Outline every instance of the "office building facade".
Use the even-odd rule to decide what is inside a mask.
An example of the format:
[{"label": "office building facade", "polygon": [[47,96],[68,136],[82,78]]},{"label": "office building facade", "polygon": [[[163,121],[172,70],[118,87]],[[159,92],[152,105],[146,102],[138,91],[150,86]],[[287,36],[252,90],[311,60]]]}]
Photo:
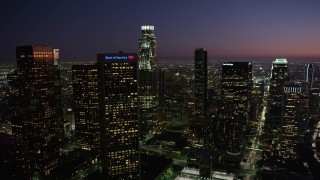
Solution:
[{"label": "office building facade", "polygon": [[207,109],[207,80],[208,82],[207,75],[207,50],[203,48],[199,48],[195,50],[194,65],[194,83],[195,103],[194,101],[195,107],[194,112],[195,114],[199,114],[203,116],[205,116]]},{"label": "office building facade", "polygon": [[289,81],[289,76],[288,63],[286,59],[277,59],[272,63],[271,76],[270,81],[269,96],[268,100],[265,127],[267,137],[266,142],[270,148],[270,153],[273,155],[279,155],[280,147],[280,142],[282,123],[284,99],[283,92],[284,84]]},{"label": "office building facade", "polygon": [[100,146],[100,136],[99,132],[100,130],[99,126],[98,107],[98,84],[97,69],[96,65],[88,64],[86,65],[73,65],[72,68],[73,90],[74,100],[75,124],[75,130],[78,148],[94,151],[98,150]]},{"label": "office building facade", "polygon": [[154,32],[154,26],[150,25],[143,25],[141,28],[141,36],[139,40],[139,63],[138,67],[139,71],[139,101],[140,115],[139,113],[141,124],[141,139],[148,135],[152,135],[155,129],[157,129],[158,113],[158,84],[157,51],[157,41]]},{"label": "office building facade", "polygon": [[108,179],[139,179],[140,175],[139,170],[140,166],[139,155],[139,132],[138,109],[138,58],[136,53],[112,53],[110,54],[98,54],[97,56],[98,64],[99,107],[99,112],[101,148],[102,169],[104,176]]},{"label": "office building facade", "polygon": [[298,143],[300,134],[299,133],[299,117],[301,109],[300,105],[301,105],[300,99],[301,95],[301,88],[299,85],[295,85],[287,84],[289,85],[284,85],[284,103],[283,114],[282,131],[281,135],[280,154],[283,158],[288,159],[294,159],[297,157],[296,152],[296,146]]},{"label": "office building facade", "polygon": [[51,46],[45,45],[32,45],[28,46],[19,46],[16,48],[17,66],[17,72],[14,84],[16,86],[17,94],[14,114],[12,124],[13,135],[19,137],[24,141],[28,142],[28,146],[30,150],[31,167],[32,173],[36,172],[41,175],[50,175],[51,171],[59,165],[59,151],[60,143],[63,137],[63,122],[61,104],[60,73],[59,69],[54,64],[53,50]]},{"label": "office building facade", "polygon": [[207,74],[207,50],[204,48],[197,48],[196,50],[195,48],[194,59],[194,115],[191,117],[190,128],[192,128],[196,135],[200,140],[200,143],[203,144],[204,148],[206,148],[209,143],[210,132],[208,124],[207,115],[207,106],[208,102],[207,97],[207,81],[208,83]]},{"label": "office building facade", "polygon": [[250,118],[249,114],[250,108],[250,102],[252,87],[252,64],[249,62],[224,62],[222,65],[221,95],[221,101],[222,99],[220,118],[224,125],[224,132],[222,132],[225,136],[225,146],[228,152],[232,154],[236,154],[240,153],[240,149],[243,142],[247,134],[248,129],[250,122]]}]

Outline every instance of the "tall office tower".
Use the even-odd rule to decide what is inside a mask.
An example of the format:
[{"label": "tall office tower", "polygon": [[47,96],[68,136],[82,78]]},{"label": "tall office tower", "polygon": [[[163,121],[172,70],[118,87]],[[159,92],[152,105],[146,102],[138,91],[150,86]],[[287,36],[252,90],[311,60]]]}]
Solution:
[{"label": "tall office tower", "polygon": [[199,48],[195,50],[195,54],[194,65],[195,63],[194,72],[194,83],[195,103],[195,111],[194,109],[195,114],[199,114],[203,116],[205,116],[207,109],[207,59],[207,50],[203,48]]},{"label": "tall office tower", "polygon": [[154,26],[150,25],[143,25],[141,28],[141,36],[139,40],[139,106],[140,110],[139,116],[141,127],[141,138],[142,138],[151,133],[152,134],[154,130],[157,123],[158,117],[158,95],[157,91],[158,87],[158,82],[157,75],[158,77],[157,62],[157,42],[156,38],[154,34]]},{"label": "tall office tower", "polygon": [[97,151],[100,146],[100,142],[98,110],[98,86],[97,69],[96,65],[89,64],[87,65],[73,65],[72,68],[73,90],[74,98],[75,126],[75,131],[78,144],[78,147],[84,149],[93,151]]},{"label": "tall office tower", "polygon": [[188,85],[187,87],[188,82],[186,78],[178,73],[170,71],[169,70],[166,74],[166,85],[164,101],[165,105],[164,110],[165,114],[166,126],[170,128],[183,130],[183,128],[187,125],[187,121],[189,116],[188,113],[191,112],[188,108],[187,103],[188,105]]},{"label": "tall office tower", "polygon": [[314,69],[313,64],[307,64],[306,75],[306,82],[308,87],[307,88],[307,92],[311,92],[312,87],[314,78]]},{"label": "tall office tower", "polygon": [[300,97],[301,93],[301,87],[298,85],[292,85],[288,84],[290,85],[284,85],[284,100],[283,117],[282,130],[281,143],[280,154],[283,158],[287,159],[289,158],[294,159],[296,158],[296,154],[295,149],[299,139],[299,127],[298,125]]},{"label": "tall office tower", "polygon": [[195,116],[193,117],[198,120],[192,122],[194,123],[198,122],[196,123],[201,126],[200,127],[199,133],[200,131],[199,138],[203,139],[203,144],[206,149],[209,143],[209,139],[210,135],[209,136],[208,122],[206,117],[207,107],[207,74],[207,50],[203,48],[197,48],[196,50],[195,48],[194,63],[194,112]]},{"label": "tall office tower", "polygon": [[138,58],[136,53],[112,53],[110,54],[97,54],[98,68],[99,103],[99,112],[101,148],[102,169],[104,176],[108,179],[139,179],[140,175],[139,170],[139,132],[138,109],[138,77],[137,73],[138,65]]},{"label": "tall office tower", "polygon": [[12,125],[13,134],[28,142],[32,167],[32,173],[37,172],[41,175],[49,175],[53,169],[58,166],[60,141],[63,137],[63,125],[62,110],[60,102],[60,96],[61,90],[60,86],[59,71],[54,65],[53,50],[51,46],[45,45],[32,45],[28,46],[19,46],[16,48],[17,66],[17,75],[15,84],[17,91],[17,101],[14,109],[17,110],[13,118]]},{"label": "tall office tower", "polygon": [[234,154],[240,153],[240,149],[243,141],[245,137],[251,122],[249,117],[251,92],[252,90],[252,64],[249,62],[224,62],[222,65],[221,95],[222,104],[220,116],[224,124],[224,129],[226,148],[229,153]]},{"label": "tall office tower", "polygon": [[269,95],[270,95],[269,100],[270,98],[272,102],[278,102],[282,100],[283,92],[283,87],[284,83],[289,81],[289,74],[288,67],[288,63],[286,59],[275,59],[277,60],[273,61],[271,72]]},{"label": "tall office tower", "polygon": [[289,81],[288,63],[286,59],[276,59],[272,65],[270,83],[269,93],[269,97],[266,118],[265,127],[267,139],[266,138],[267,144],[271,146],[270,152],[274,155],[279,155],[280,141],[282,122],[283,111],[282,113],[283,105],[283,91],[284,83]]}]

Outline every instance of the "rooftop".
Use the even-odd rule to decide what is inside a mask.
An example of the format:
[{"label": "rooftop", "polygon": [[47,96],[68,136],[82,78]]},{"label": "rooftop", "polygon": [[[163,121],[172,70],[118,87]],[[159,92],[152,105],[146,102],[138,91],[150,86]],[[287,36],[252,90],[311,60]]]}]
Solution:
[{"label": "rooftop", "polygon": [[287,60],[284,58],[280,58],[282,59],[277,59],[272,63],[277,64],[288,64]]}]

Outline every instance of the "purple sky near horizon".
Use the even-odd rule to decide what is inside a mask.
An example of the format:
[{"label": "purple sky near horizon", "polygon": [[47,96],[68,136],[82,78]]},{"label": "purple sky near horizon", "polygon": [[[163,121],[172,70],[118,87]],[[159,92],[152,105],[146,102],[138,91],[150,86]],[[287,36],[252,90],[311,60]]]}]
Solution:
[{"label": "purple sky near horizon", "polygon": [[158,42],[158,57],[184,57],[193,58],[194,48],[203,47],[207,48],[209,57],[320,57],[320,0],[305,1],[301,0],[263,0],[259,1],[249,0],[234,1],[230,0],[176,0],[172,1],[166,0],[158,1],[136,0],[98,0],[94,1],[82,0],[75,1],[71,0],[66,1],[60,0],[53,1],[43,0],[3,0],[0,9],[0,62],[15,62],[15,46],[23,44],[49,44],[60,49],[62,60],[96,60],[96,53],[107,52],[116,52],[120,50],[127,52],[138,52],[138,40],[140,36],[140,26],[146,24],[155,25],[155,31]]}]

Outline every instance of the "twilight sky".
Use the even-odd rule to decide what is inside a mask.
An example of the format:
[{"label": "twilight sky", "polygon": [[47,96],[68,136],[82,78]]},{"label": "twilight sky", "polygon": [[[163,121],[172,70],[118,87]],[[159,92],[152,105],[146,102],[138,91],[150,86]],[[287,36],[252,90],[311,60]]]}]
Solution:
[{"label": "twilight sky", "polygon": [[15,46],[23,44],[49,44],[60,50],[62,60],[96,60],[96,53],[107,52],[116,52],[120,50],[127,52],[138,52],[138,41],[140,34],[140,25],[149,24],[155,25],[155,32],[158,39],[158,57],[193,57],[194,49],[200,47],[207,48],[209,56],[216,57],[320,57],[320,0],[314,0],[92,0],[57,0],[53,1],[45,0],[1,0],[0,13],[0,62],[15,62]]}]

